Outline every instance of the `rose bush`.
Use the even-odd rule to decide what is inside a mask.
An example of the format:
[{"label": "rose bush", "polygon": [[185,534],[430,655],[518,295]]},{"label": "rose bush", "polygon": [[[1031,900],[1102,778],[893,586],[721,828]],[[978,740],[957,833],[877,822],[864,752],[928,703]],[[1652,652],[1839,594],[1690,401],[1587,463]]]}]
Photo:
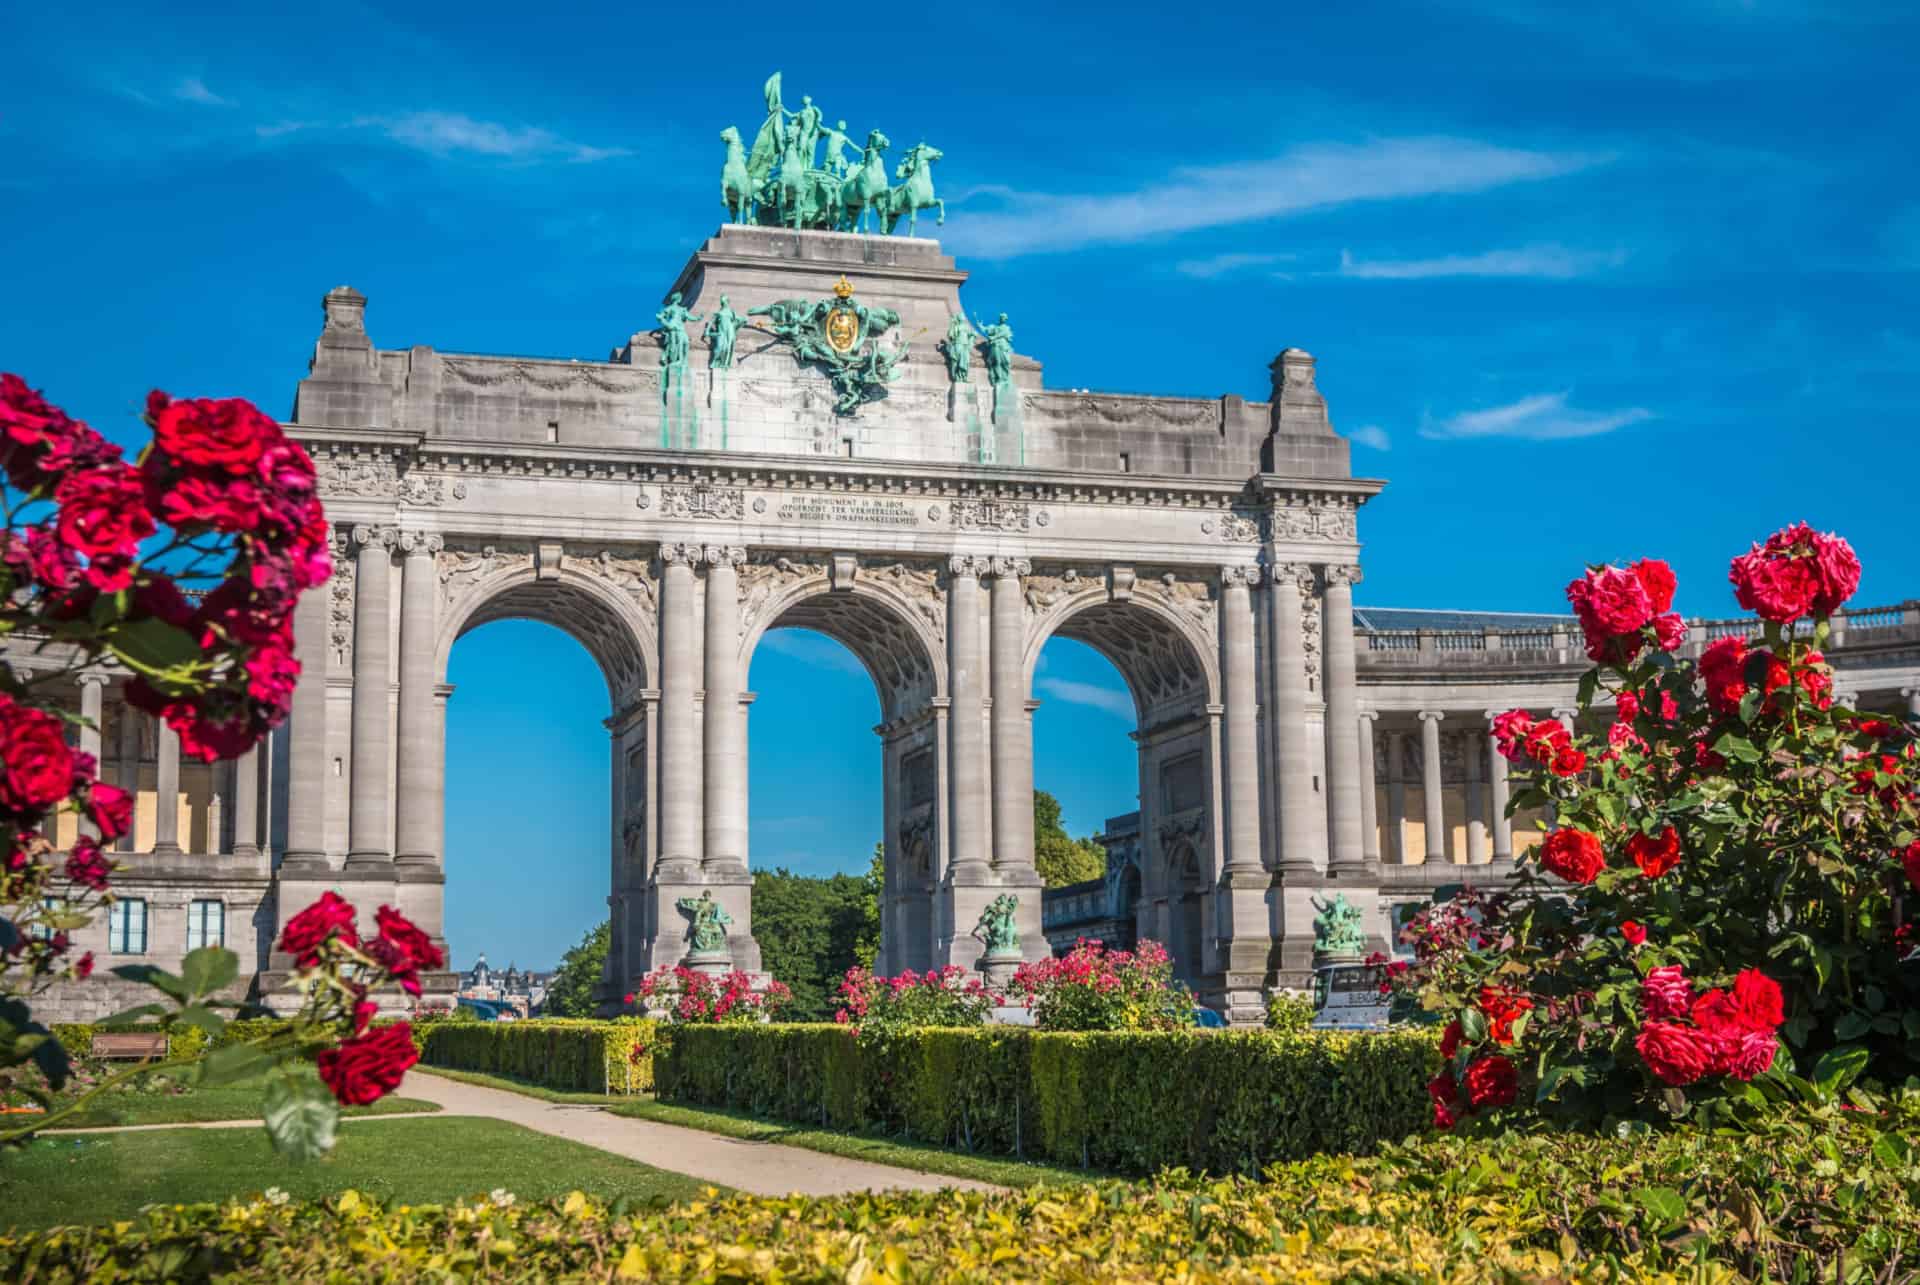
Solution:
[{"label": "rose bush", "polygon": [[[1438,1124],[1523,1103],[1552,1114],[1593,1118],[1733,1110],[1794,1097],[1829,1101],[1920,1072],[1920,958],[1912,948],[1920,885],[1915,786],[1920,767],[1914,725],[1840,707],[1823,653],[1831,614],[1857,587],[1861,566],[1844,540],[1800,524],[1778,532],[1733,561],[1730,577],[1740,602],[1760,616],[1754,636],[1716,639],[1694,664],[1673,655],[1685,633],[1667,624],[1674,576],[1658,561],[1592,569],[1567,589],[1596,665],[1580,682],[1580,726],[1614,716],[1605,736],[1587,736],[1516,710],[1495,719],[1496,744],[1517,770],[1511,810],[1550,808],[1556,827],[1509,889],[1431,908],[1409,927],[1416,963],[1394,983],[1451,1018],[1443,1046],[1448,1066],[1428,1085]],[[1569,752],[1589,760],[1573,773],[1555,766]]]},{"label": "rose bush", "polygon": [[1142,940],[1133,952],[1110,950],[1097,940],[1080,939],[1066,956],[1022,963],[1009,984],[1013,994],[1023,997],[1040,1029],[1062,1031],[1126,1030],[1166,1030],[1194,1025],[1194,1002],[1190,993],[1173,979],[1170,955],[1158,942]]},{"label": "rose bush", "polygon": [[864,1034],[879,1028],[893,1030],[914,1027],[976,1027],[984,1025],[991,1010],[1004,1002],[1004,997],[993,991],[979,974],[951,965],[917,974],[911,968],[893,977],[879,976],[858,964],[848,970],[838,989],[841,1004],[834,1017],[836,1024],[849,1025]]},{"label": "rose bush", "polygon": [[[310,459],[272,420],[243,400],[176,400],[157,390],[146,399],[146,419],[155,436],[137,461],[13,374],[0,374],[0,634],[27,640],[48,665],[29,677],[0,666],[0,1071],[33,1063],[43,1086],[29,1090],[44,1109],[69,1078],[68,1050],[32,1015],[31,999],[56,981],[84,979],[94,970],[91,954],[72,955],[72,933],[113,900],[110,845],[132,826],[132,799],[98,778],[94,757],[67,746],[68,715],[48,695],[83,668],[112,664],[129,673],[125,699],[174,728],[184,753],[205,761],[244,753],[284,719],[300,666],[293,654],[292,613],[300,594],[325,583],[331,573],[327,524]],[[258,1037],[199,1053],[244,1007],[218,998],[238,977],[239,957],[216,947],[189,952],[178,975],[144,964],[115,968],[118,977],[152,985],[166,1001],[140,1005],[100,1025],[147,1024],[195,1052],[117,1071],[50,1112],[0,1131],[0,1143],[20,1140],[150,1071],[191,1069],[202,1084],[268,1075],[266,1117],[275,1143],[294,1154],[314,1155],[330,1146],[336,1105],[325,1089],[288,1071],[295,1062],[317,1059],[334,1096],[358,1103],[385,1092],[412,1059],[405,1025],[372,1032],[373,989],[392,983],[418,994],[417,971],[443,965],[438,948],[397,914],[383,909],[377,938],[361,948],[351,908],[332,897],[289,922],[305,1005],[295,1020]],[[61,811],[78,813],[82,834],[64,855],[52,838]]]},{"label": "rose bush", "polygon": [[716,977],[679,965],[661,967],[643,977],[638,992],[625,995],[624,1002],[630,1008],[643,999],[642,1008],[662,1013],[669,1022],[691,1024],[741,1024],[769,1020],[792,1000],[790,988],[776,980],[770,980],[764,989],[756,989],[750,976],[736,969]]}]

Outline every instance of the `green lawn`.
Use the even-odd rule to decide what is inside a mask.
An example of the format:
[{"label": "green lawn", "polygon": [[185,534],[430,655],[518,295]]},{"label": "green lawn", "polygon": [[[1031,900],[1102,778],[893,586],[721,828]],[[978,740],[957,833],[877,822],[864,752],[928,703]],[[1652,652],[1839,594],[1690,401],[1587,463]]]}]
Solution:
[{"label": "green lawn", "polygon": [[262,1131],[243,1129],[184,1129],[42,1138],[0,1160],[0,1224],[25,1230],[127,1218],[149,1203],[181,1204],[223,1200],[277,1187],[294,1197],[322,1197],[349,1187],[391,1202],[440,1203],[504,1188],[522,1199],[556,1196],[577,1188],[609,1201],[624,1197],[633,1202],[691,1199],[707,1188],[703,1183],[504,1122],[470,1117],[366,1121],[343,1126],[334,1152],[321,1161],[297,1166],[274,1155]]},{"label": "green lawn", "polygon": [[659,1102],[650,1096],[628,1096],[562,1092],[505,1077],[423,1066],[416,1070],[476,1085],[502,1089],[558,1103],[600,1106],[616,1114],[693,1128],[749,1141],[778,1143],[843,1157],[1018,1188],[1039,1184],[1081,1184],[1111,1175],[1007,1158],[981,1156],[930,1145],[765,1120],[736,1112]]}]

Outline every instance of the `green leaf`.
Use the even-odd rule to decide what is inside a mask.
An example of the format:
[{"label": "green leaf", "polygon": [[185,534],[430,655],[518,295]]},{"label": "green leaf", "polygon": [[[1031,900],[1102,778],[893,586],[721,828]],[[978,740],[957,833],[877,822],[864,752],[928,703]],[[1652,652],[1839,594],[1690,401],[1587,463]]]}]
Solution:
[{"label": "green leaf", "polygon": [[1891,1169],[1904,1170],[1912,1161],[1914,1146],[1908,1139],[1892,1131],[1880,1133],[1872,1147],[1873,1154],[1882,1164]]},{"label": "green leaf", "polygon": [[252,1044],[233,1044],[213,1050],[202,1062],[199,1069],[199,1082],[204,1085],[213,1086],[237,1083],[256,1076],[271,1067],[274,1059]]},{"label": "green leaf", "polygon": [[1837,1095],[1849,1085],[1866,1067],[1870,1059],[1870,1051],[1865,1045],[1844,1045],[1830,1050],[1817,1061],[1812,1072],[1812,1082],[1823,1095]]},{"label": "green leaf", "polygon": [[190,1004],[178,1012],[173,1019],[176,1023],[199,1028],[204,1031],[211,1037],[218,1036],[226,1025],[225,1019],[203,1005],[197,1004]]},{"label": "green leaf", "polygon": [[1633,1189],[1632,1196],[1638,1204],[1663,1225],[1670,1225],[1682,1219],[1686,1213],[1686,1201],[1678,1191],[1664,1187],[1641,1187]]},{"label": "green leaf", "polygon": [[234,952],[218,947],[203,947],[188,953],[181,962],[181,977],[193,996],[205,996],[216,992],[232,983],[238,977],[239,959]]},{"label": "green leaf", "polygon": [[1589,669],[1584,673],[1579,681],[1577,693],[1577,703],[1580,708],[1585,709],[1591,705],[1598,686],[1599,674],[1599,669]]},{"label": "green leaf", "polygon": [[122,979],[150,985],[182,1003],[189,1001],[193,997],[182,979],[155,966],[142,964],[117,966],[110,971]]},{"label": "green leaf", "polygon": [[1460,1019],[1464,1045],[1473,1046],[1482,1043],[1488,1036],[1488,1026],[1484,1015],[1477,1007],[1470,1007],[1462,1011]]},{"label": "green leaf", "polygon": [[133,669],[163,682],[183,683],[191,680],[196,669],[205,664],[204,654],[191,633],[150,616],[125,623],[114,629],[105,638],[108,647]]},{"label": "green leaf", "polygon": [[1721,735],[1713,746],[1714,751],[1731,760],[1746,763],[1758,763],[1762,757],[1761,753],[1748,738],[1730,731]]},{"label": "green leaf", "polygon": [[1834,1027],[1835,1038],[1842,1040],[1854,1040],[1867,1033],[1873,1026],[1872,1020],[1867,1016],[1857,1012],[1850,1011],[1839,1018]]},{"label": "green leaf", "polygon": [[266,1092],[264,1118],[272,1144],[278,1152],[296,1161],[311,1161],[325,1155],[334,1145],[339,1115],[337,1103],[319,1079],[284,1071],[269,1081]]}]

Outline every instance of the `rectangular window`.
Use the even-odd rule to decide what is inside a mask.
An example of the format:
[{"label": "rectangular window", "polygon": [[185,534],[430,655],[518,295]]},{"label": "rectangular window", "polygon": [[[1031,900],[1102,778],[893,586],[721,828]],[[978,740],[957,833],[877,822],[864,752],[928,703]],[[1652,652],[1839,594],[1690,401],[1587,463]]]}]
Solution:
[{"label": "rectangular window", "polygon": [[[44,910],[58,914],[66,909],[66,902],[64,898],[53,896],[42,897],[41,904]],[[30,934],[33,939],[44,941],[52,936],[53,930],[44,921],[34,925]]]},{"label": "rectangular window", "polygon": [[217,900],[193,900],[189,907],[187,935],[187,951],[205,947],[224,947],[224,903]]},{"label": "rectangular window", "polygon": [[110,951],[115,954],[145,954],[147,949],[147,901],[139,898],[128,898],[116,901],[112,908],[110,922]]}]

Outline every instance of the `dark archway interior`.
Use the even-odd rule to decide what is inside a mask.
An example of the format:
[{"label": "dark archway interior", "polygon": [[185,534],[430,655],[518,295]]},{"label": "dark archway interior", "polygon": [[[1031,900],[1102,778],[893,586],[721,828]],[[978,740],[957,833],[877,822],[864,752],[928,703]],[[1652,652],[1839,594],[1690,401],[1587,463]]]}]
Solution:
[{"label": "dark archway interior", "polygon": [[849,649],[871,675],[879,695],[883,719],[891,720],[922,709],[935,692],[933,666],[919,635],[885,605],[860,595],[823,593],[790,605],[768,626],[768,631],[789,626],[812,630],[834,639]]},{"label": "dark archway interior", "polygon": [[461,636],[484,624],[503,619],[525,619],[553,625],[579,641],[596,660],[606,678],[616,709],[646,685],[645,661],[628,626],[611,609],[588,594],[563,584],[532,582],[513,586],[493,596],[475,610],[461,628]]},{"label": "dark archway interior", "polygon": [[1086,643],[1108,658],[1121,673],[1134,697],[1141,724],[1146,725],[1152,712],[1171,712],[1174,707],[1204,702],[1207,677],[1191,644],[1172,625],[1149,611],[1112,602],[1094,604],[1073,614],[1056,629],[1054,635]]}]

